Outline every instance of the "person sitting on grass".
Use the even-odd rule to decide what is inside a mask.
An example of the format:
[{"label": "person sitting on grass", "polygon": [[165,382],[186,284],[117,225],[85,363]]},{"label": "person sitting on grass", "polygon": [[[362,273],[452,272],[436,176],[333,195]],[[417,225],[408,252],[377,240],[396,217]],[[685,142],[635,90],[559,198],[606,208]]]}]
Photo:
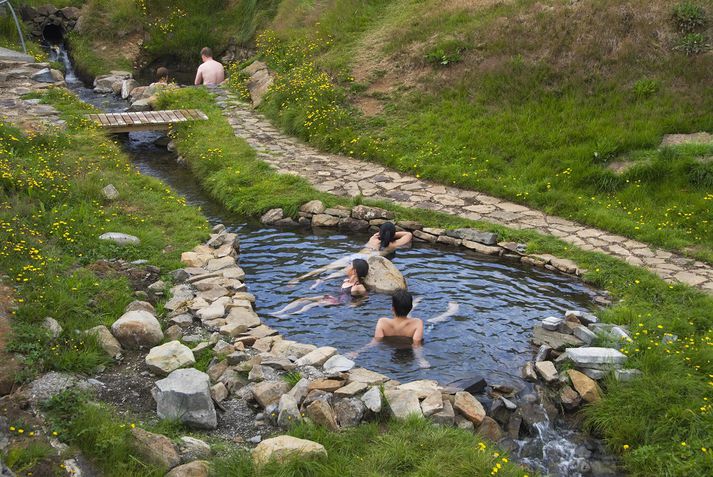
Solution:
[{"label": "person sitting on grass", "polygon": [[223,65],[219,62],[213,59],[213,54],[211,49],[205,46],[201,51],[201,58],[203,63],[198,67],[195,79],[195,85],[220,85],[225,79],[225,74]]},{"label": "person sitting on grass", "polygon": [[397,290],[392,297],[392,318],[383,317],[378,320],[375,328],[373,340],[360,350],[347,354],[349,358],[354,359],[363,351],[374,346],[380,342],[384,341],[399,342],[410,341],[412,347],[420,367],[425,368],[431,367],[428,361],[424,358],[422,350],[424,330],[424,325],[422,320],[417,318],[411,318],[408,316],[413,307],[413,297],[407,290]]}]

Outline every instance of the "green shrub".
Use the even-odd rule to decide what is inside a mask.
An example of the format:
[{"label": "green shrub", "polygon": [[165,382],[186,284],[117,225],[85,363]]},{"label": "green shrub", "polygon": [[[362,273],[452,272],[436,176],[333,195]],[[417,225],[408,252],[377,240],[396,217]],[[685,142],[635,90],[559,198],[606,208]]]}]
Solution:
[{"label": "green shrub", "polygon": [[690,184],[697,188],[710,191],[713,190],[713,162],[708,162],[706,163],[693,163],[688,169],[687,177]]},{"label": "green shrub", "polygon": [[644,99],[649,97],[655,94],[659,89],[659,83],[657,80],[644,78],[639,80],[634,84],[633,89],[634,94],[637,99]]},{"label": "green shrub", "polygon": [[431,49],[425,54],[425,58],[428,63],[438,66],[445,66],[462,61],[462,54],[466,48],[466,44],[459,40],[448,40],[439,43]]},{"label": "green shrub", "polygon": [[679,39],[674,49],[684,52],[686,55],[690,56],[699,54],[707,50],[709,46],[706,42],[706,37],[701,33],[688,33]]},{"label": "green shrub", "polygon": [[674,9],[673,18],[680,32],[685,33],[691,33],[704,27],[707,21],[705,11],[702,7],[689,1],[685,1],[677,5]]}]

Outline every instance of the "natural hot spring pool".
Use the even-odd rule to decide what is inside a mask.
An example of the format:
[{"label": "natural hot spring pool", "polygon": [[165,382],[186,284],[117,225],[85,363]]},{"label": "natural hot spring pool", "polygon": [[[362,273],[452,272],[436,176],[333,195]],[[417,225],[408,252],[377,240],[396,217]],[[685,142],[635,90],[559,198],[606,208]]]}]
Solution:
[{"label": "natural hot spring pool", "polygon": [[[566,309],[587,309],[593,293],[576,279],[501,260],[491,259],[468,251],[417,243],[412,249],[398,251],[393,261],[405,276],[411,292],[421,299],[412,315],[425,319],[441,314],[453,303],[458,304],[458,311],[444,322],[426,325],[424,355],[431,365],[428,369],[420,369],[411,350],[382,343],[361,353],[357,360],[359,364],[402,381],[431,378],[443,383],[475,375],[486,376],[489,382],[511,382],[519,380],[520,367],[533,356],[529,341],[534,323],[548,315],[561,315]],[[390,315],[391,301],[388,295],[372,294],[366,299],[343,305],[314,307],[304,313],[276,316],[276,312],[297,298],[337,293],[342,279],[325,282],[312,289],[314,281],[302,282],[294,286],[288,285],[289,279],[356,251],[368,238],[340,234],[320,235],[313,233],[239,225],[231,227],[240,234],[241,242],[241,266],[246,270],[248,289],[258,297],[258,312],[267,323],[291,339],[302,342],[337,347],[342,353],[359,348],[371,339],[377,317]]]}]

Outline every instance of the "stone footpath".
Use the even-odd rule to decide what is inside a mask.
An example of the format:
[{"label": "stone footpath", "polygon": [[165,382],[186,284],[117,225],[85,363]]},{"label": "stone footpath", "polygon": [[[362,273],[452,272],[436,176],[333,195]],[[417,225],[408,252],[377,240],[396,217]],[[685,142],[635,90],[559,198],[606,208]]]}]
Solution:
[{"label": "stone footpath", "polygon": [[218,103],[222,108],[236,135],[246,140],[258,153],[258,157],[281,173],[303,176],[318,190],[341,196],[353,197],[358,195],[378,199],[386,199],[407,207],[434,210],[470,219],[490,222],[517,229],[528,229],[555,236],[584,250],[601,252],[649,270],[668,282],[682,282],[713,294],[713,267],[703,262],[687,258],[661,249],[657,249],[638,241],[546,214],[540,211],[477,192],[439,185],[394,171],[374,163],[357,160],[349,157],[324,153],[278,131],[269,121],[231,93],[217,89]]}]

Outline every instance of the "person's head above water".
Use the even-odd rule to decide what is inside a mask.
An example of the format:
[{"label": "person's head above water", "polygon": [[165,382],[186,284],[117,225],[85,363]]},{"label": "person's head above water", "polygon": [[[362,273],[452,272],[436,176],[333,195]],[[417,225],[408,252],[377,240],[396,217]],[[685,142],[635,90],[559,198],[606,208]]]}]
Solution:
[{"label": "person's head above water", "polygon": [[167,68],[163,67],[159,67],[156,71],[156,80],[160,82],[163,81],[168,81],[169,71]]},{"label": "person's head above water", "polygon": [[212,50],[208,47],[203,47],[200,53],[203,60],[204,62],[213,58],[213,54]]},{"label": "person's head above water", "polygon": [[395,316],[400,317],[405,317],[409,314],[413,307],[413,300],[412,295],[407,291],[402,289],[395,292],[392,297],[392,305],[393,311]]},{"label": "person's head above water", "polygon": [[369,270],[369,266],[367,261],[362,259],[356,259],[352,261],[352,267],[357,277],[361,281],[367,275]]},{"label": "person's head above water", "polygon": [[389,246],[395,239],[396,233],[396,229],[395,225],[391,222],[384,222],[380,227],[379,232],[379,236],[381,248],[385,248]]}]

